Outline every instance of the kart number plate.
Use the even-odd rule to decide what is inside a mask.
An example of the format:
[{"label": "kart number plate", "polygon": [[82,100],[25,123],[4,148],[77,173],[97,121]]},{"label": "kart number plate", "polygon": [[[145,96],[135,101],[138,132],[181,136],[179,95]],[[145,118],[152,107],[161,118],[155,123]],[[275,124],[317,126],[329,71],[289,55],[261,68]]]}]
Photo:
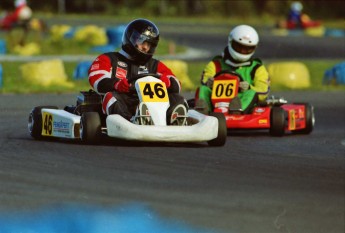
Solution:
[{"label": "kart number plate", "polygon": [[49,113],[45,112],[43,112],[42,117],[42,135],[45,136],[51,136],[53,131],[53,115]]},{"label": "kart number plate", "polygon": [[139,85],[140,93],[143,102],[168,102],[169,100],[166,87],[164,83],[160,82],[140,82]]},{"label": "kart number plate", "polygon": [[212,99],[230,99],[234,98],[236,93],[235,90],[237,80],[214,80],[214,82],[212,90]]}]

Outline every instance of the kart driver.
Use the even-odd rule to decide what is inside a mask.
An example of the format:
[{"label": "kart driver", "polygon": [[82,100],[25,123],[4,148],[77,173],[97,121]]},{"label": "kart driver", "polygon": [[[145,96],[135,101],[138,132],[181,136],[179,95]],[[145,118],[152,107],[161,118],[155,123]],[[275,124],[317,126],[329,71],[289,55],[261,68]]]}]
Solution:
[{"label": "kart driver", "polygon": [[139,105],[139,99],[136,93],[129,90],[133,84],[128,82],[128,78],[141,74],[150,73],[158,74],[161,81],[165,84],[168,91],[170,106],[167,112],[167,123],[171,125],[185,125],[186,118],[180,116],[186,116],[188,105],[184,98],[180,95],[181,89],[181,85],[179,81],[168,67],[160,61],[152,58],[159,41],[159,31],[156,25],[151,21],[144,19],[136,19],[128,24],[124,32],[122,39],[122,49],[117,52],[110,52],[99,55],[94,61],[90,67],[89,72],[89,83],[97,93],[103,95],[102,106],[103,112],[108,115],[113,114],[118,114],[130,121],[140,124],[152,124],[149,117],[139,118],[139,123],[133,115],[149,115],[147,107],[144,103]]},{"label": "kart driver", "polygon": [[239,84],[239,91],[238,98],[234,98],[231,102],[230,106],[242,112],[247,113],[260,101],[264,101],[266,99],[270,89],[270,82],[268,73],[261,60],[252,58],[253,55],[259,42],[259,36],[255,29],[247,25],[238,25],[229,33],[228,40],[228,44],[221,55],[216,56],[207,64],[202,73],[201,80],[201,85],[199,89],[199,97],[196,103],[196,108],[202,109],[208,107],[208,111],[212,111],[211,97],[214,77],[219,71],[233,71],[241,75],[243,79]]},{"label": "kart driver", "polygon": [[290,29],[298,28],[302,28],[302,12],[303,6],[300,2],[296,1],[291,3],[290,10],[287,17],[287,28]]},{"label": "kart driver", "polygon": [[14,3],[15,8],[14,12],[9,13],[2,19],[0,19],[0,28],[7,30],[9,30],[13,28],[13,27],[20,26],[26,29],[28,28],[28,24],[32,16],[32,12],[31,8],[27,5],[27,1],[25,0],[15,0]]}]

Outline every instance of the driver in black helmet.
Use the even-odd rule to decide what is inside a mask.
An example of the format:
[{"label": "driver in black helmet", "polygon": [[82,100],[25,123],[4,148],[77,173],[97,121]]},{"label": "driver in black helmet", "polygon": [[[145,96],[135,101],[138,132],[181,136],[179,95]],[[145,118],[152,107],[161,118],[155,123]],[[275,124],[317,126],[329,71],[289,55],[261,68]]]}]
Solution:
[{"label": "driver in black helmet", "polygon": [[139,101],[138,96],[134,93],[129,91],[132,84],[128,82],[129,78],[141,74],[150,73],[158,74],[163,82],[166,86],[168,91],[170,106],[167,112],[167,123],[171,125],[182,125],[186,124],[186,117],[180,117],[186,115],[188,106],[184,98],[180,95],[181,89],[181,84],[169,68],[160,61],[152,58],[159,41],[159,31],[156,25],[150,21],[145,19],[136,19],[128,24],[122,38],[122,49],[117,52],[110,52],[102,54],[96,58],[90,67],[89,72],[89,83],[97,93],[104,95],[103,99],[102,108],[103,112],[108,115],[113,114],[118,114],[130,121],[140,124],[153,124],[149,119],[145,120],[134,121],[133,116],[141,112],[144,115],[150,115],[145,104],[138,105]]}]

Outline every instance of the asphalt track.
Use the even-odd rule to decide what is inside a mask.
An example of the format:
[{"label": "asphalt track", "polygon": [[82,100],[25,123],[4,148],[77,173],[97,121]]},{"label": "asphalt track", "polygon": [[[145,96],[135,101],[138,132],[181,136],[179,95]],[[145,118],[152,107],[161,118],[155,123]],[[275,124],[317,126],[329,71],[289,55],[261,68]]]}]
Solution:
[{"label": "asphalt track", "polygon": [[[59,107],[75,103],[77,93],[67,94],[31,95],[0,95],[0,102],[0,185],[0,224],[1,217],[13,211],[30,211],[68,203],[92,205],[102,207],[116,207],[131,203],[139,203],[148,207],[164,219],[182,222],[211,232],[248,233],[294,232],[313,233],[344,233],[345,141],[345,92],[316,92],[296,91],[272,94],[283,96],[291,102],[309,102],[315,106],[316,121],[315,130],[309,135],[288,135],[278,138],[269,136],[266,131],[241,132],[229,132],[226,145],[218,148],[208,147],[206,143],[185,144],[163,143],[134,143],[122,141],[108,140],[97,146],[90,146],[64,140],[52,140],[36,141],[29,136],[27,130],[27,117],[32,107],[40,105],[55,105]],[[320,47],[311,44],[308,49]],[[184,93],[188,98],[192,93]],[[279,44],[279,38],[273,38]],[[271,50],[265,46],[264,51]],[[219,43],[217,47],[224,46]]]}]

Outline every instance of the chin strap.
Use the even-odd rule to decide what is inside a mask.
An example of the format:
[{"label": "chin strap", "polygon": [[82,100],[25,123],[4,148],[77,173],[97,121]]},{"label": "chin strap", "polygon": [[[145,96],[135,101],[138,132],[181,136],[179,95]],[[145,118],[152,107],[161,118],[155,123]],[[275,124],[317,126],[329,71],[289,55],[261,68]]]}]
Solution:
[{"label": "chin strap", "polygon": [[231,66],[236,67],[246,66],[251,64],[251,61],[241,62],[243,63],[237,63],[233,62],[228,59],[227,60],[226,58],[225,63]]}]

